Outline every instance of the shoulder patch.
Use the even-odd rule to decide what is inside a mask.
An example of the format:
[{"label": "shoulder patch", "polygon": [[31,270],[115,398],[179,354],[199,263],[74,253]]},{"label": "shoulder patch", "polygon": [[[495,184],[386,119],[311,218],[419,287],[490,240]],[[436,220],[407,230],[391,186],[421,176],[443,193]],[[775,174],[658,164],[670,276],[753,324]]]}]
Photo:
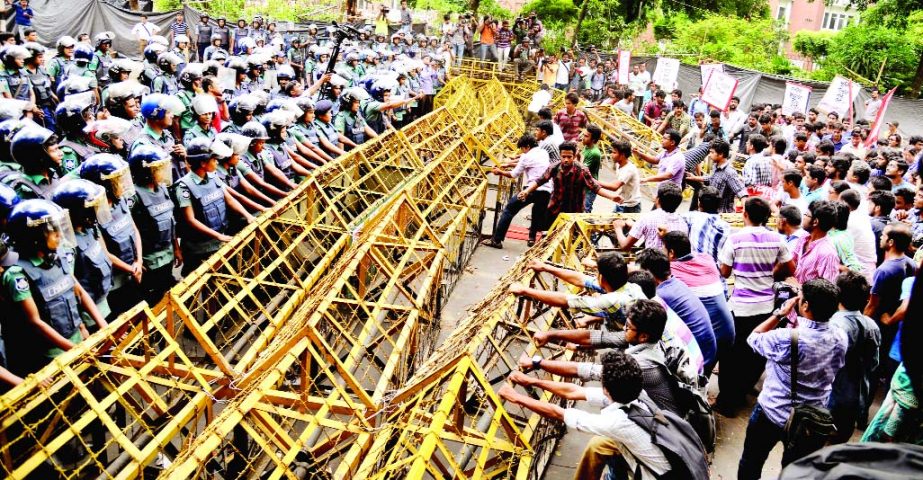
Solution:
[{"label": "shoulder patch", "polygon": [[15,287],[17,291],[24,292],[29,291],[29,284],[27,279],[23,276],[18,276],[15,281]]},{"label": "shoulder patch", "polygon": [[180,193],[183,198],[188,199],[191,197],[191,194],[189,190],[187,189],[182,189]]},{"label": "shoulder patch", "polygon": [[133,196],[125,199],[127,207],[130,209],[133,208],[136,202],[136,198],[137,197]]}]

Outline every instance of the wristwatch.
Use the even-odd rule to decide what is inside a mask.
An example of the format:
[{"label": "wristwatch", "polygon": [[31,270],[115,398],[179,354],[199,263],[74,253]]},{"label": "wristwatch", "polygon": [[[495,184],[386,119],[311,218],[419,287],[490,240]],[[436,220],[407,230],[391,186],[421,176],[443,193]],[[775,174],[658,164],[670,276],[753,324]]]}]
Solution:
[{"label": "wristwatch", "polygon": [[542,358],[540,355],[534,355],[532,358],[532,369],[533,371],[542,369],[541,368],[541,364]]}]

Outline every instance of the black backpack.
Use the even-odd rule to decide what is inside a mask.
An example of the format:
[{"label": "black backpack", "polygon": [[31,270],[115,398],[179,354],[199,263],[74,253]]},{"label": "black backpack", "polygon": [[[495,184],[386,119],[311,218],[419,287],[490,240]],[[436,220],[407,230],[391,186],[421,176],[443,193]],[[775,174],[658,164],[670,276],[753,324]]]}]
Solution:
[{"label": "black backpack", "polygon": [[[638,401],[622,407],[630,420],[650,434],[652,443],[659,447],[671,466],[670,471],[658,478],[664,479],[705,480],[709,479],[709,469],[706,457],[706,453],[698,435],[688,422],[671,412],[659,409],[655,403],[643,393]],[[638,463],[633,478],[641,478],[640,471],[642,461],[636,456]],[[647,408],[639,407],[638,402],[643,403]]]},{"label": "black backpack", "polygon": [[713,411],[707,400],[703,387],[708,383],[703,376],[688,381],[677,374],[687,354],[679,349],[667,346],[664,350],[666,363],[661,366],[672,380],[672,390],[677,408],[683,415],[683,419],[687,421],[698,435],[707,453],[711,454],[715,450],[717,435],[716,422]]}]

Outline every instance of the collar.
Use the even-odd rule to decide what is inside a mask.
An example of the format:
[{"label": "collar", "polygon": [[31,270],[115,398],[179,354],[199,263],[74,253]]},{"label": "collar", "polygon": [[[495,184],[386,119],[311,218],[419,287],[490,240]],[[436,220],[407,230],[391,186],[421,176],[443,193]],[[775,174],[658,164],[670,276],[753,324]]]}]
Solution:
[{"label": "collar", "polygon": [[829,329],[829,322],[817,322],[798,315],[797,319],[799,328],[802,327],[813,330],[817,330],[821,331]]},{"label": "collar", "polygon": [[194,182],[200,185],[206,184],[212,178],[214,174],[206,172],[204,177],[201,177],[193,171],[190,170],[189,174]]},{"label": "collar", "polygon": [[33,256],[29,258],[29,260],[33,266],[38,267],[42,267],[42,266],[47,264],[48,263],[44,259],[37,256]]},{"label": "collar", "polygon": [[142,130],[151,137],[163,141],[167,133],[165,129],[160,135],[159,135],[151,129],[149,124],[146,121]]},{"label": "collar", "polygon": [[23,173],[25,177],[34,183],[34,184],[39,185],[50,183],[50,178],[42,174],[31,174]]}]

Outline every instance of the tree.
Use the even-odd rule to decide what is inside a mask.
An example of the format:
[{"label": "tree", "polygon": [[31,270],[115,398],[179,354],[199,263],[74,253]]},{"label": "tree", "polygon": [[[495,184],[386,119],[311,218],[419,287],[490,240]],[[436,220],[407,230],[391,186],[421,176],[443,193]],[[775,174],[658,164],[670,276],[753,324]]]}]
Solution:
[{"label": "tree", "polygon": [[815,32],[811,31],[803,30],[796,33],[793,40],[792,45],[795,51],[814,62],[827,56],[831,45],[835,36],[834,32],[820,31]]},{"label": "tree", "polygon": [[835,69],[873,81],[877,78],[884,61],[885,65],[880,83],[886,87],[908,86],[912,80],[918,57],[917,49],[909,42],[903,30],[864,23],[845,28],[839,32],[830,44],[828,55],[824,64]]},{"label": "tree", "polygon": [[777,54],[779,45],[788,38],[787,31],[780,28],[769,19],[748,19],[715,15],[696,21],[677,22],[673,24],[673,39],[667,46],[667,53],[683,54],[682,59],[687,62],[692,63],[707,59],[772,73],[790,73],[791,64]]}]

